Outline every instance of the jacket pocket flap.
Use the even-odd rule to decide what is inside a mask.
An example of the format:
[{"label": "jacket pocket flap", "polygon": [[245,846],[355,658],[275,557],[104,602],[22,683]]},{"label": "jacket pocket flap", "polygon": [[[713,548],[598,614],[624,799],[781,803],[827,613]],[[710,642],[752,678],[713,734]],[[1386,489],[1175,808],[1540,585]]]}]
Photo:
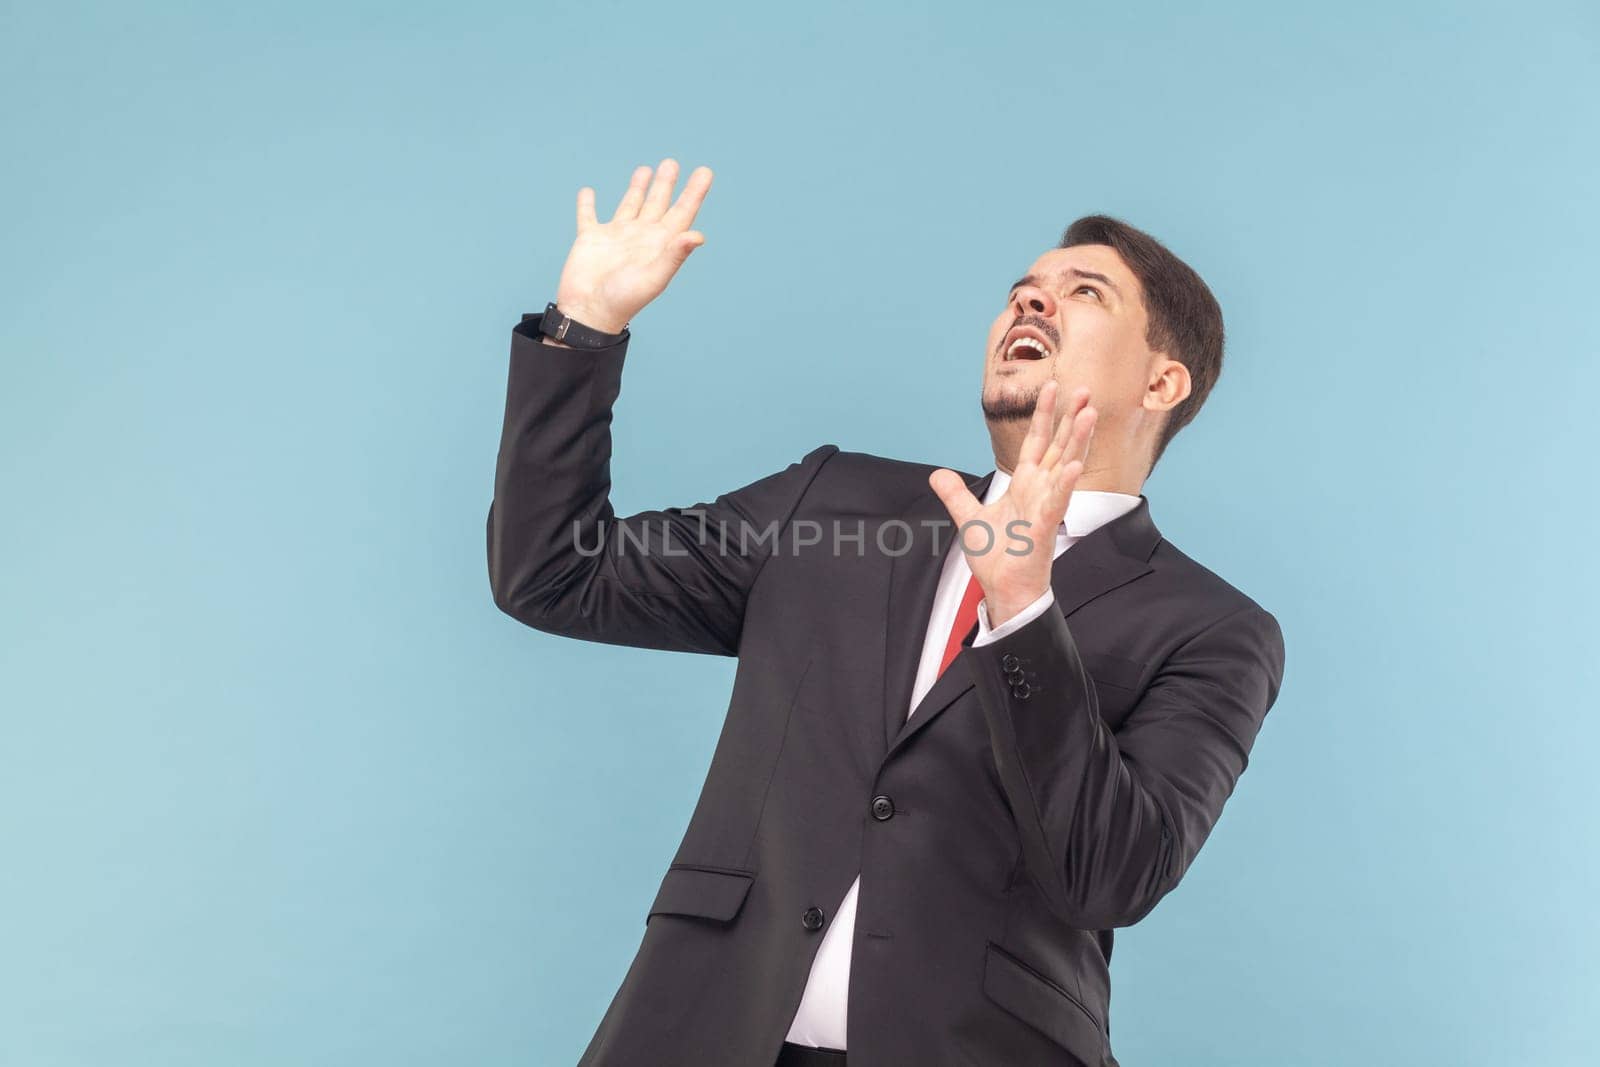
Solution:
[{"label": "jacket pocket flap", "polygon": [[983,984],[984,992],[1000,1006],[1043,1033],[1088,1064],[1097,1066],[1105,1062],[1107,1051],[1106,1038],[1097,1021],[1075,997],[991,941],[988,945]]},{"label": "jacket pocket flap", "polygon": [[733,919],[741,908],[754,878],[754,872],[673,864],[668,870],[647,916],[664,913],[701,917],[724,921]]}]

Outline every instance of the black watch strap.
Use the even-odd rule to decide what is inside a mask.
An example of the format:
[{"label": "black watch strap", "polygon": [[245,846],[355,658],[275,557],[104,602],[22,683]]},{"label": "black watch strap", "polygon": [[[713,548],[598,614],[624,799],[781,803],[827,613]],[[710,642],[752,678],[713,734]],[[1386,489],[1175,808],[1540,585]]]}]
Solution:
[{"label": "black watch strap", "polygon": [[629,335],[626,324],[620,333],[607,333],[585,325],[567,316],[557,309],[557,304],[553,301],[548,303],[539,323],[539,332],[571,347],[599,349],[614,345]]}]

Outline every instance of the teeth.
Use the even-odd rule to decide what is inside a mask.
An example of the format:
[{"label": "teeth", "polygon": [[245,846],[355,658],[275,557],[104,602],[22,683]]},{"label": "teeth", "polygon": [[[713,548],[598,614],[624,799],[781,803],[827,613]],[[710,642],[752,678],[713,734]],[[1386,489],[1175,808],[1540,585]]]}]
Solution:
[{"label": "teeth", "polygon": [[1016,339],[1008,350],[1008,358],[1017,358],[1019,348],[1027,347],[1039,352],[1041,356],[1048,356],[1048,350],[1039,340],[1029,336],[1023,336]]}]

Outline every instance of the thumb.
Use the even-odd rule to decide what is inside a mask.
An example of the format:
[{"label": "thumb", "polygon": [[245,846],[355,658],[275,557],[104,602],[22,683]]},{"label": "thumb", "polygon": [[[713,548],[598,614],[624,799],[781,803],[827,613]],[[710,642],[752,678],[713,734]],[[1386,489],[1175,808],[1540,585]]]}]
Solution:
[{"label": "thumb", "polygon": [[694,250],[705,243],[705,237],[703,233],[697,230],[690,230],[676,236],[671,246],[671,255],[674,261],[680,264],[685,261]]},{"label": "thumb", "polygon": [[929,486],[942,502],[953,521],[959,526],[981,507],[979,501],[967,488],[963,479],[952,470],[941,468],[930,473]]}]

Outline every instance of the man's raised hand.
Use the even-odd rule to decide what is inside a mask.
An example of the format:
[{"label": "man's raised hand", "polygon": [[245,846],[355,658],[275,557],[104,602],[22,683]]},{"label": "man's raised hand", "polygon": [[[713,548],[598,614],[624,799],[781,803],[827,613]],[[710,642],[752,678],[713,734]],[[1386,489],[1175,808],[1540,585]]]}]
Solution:
[{"label": "man's raised hand", "polygon": [[648,166],[637,167],[609,222],[599,223],[594,210],[595,189],[585,186],[577,193],[577,236],[564,265],[555,300],[560,311],[585,325],[607,333],[619,333],[638,312],[662,292],[691,252],[706,241],[702,232],[690,228],[712,182],[712,171],[703,165],[691,173],[675,203],[670,202],[679,170],[676,160],[667,157],[654,171]]},{"label": "man's raised hand", "polygon": [[[1009,486],[999,499],[985,506],[971,493],[956,472],[942,468],[930,473],[929,482],[960,531],[967,523],[978,522],[978,528],[963,532],[961,542],[971,569],[983,591],[990,625],[997,627],[1049,590],[1056,530],[1062,521],[1072,492],[1083,469],[1096,416],[1086,386],[1075,389],[1053,434],[1051,428],[1058,385],[1053,379],[1041,388],[1028,433],[1022,443]],[[1030,550],[1019,555],[1022,537],[1031,542]]]}]

